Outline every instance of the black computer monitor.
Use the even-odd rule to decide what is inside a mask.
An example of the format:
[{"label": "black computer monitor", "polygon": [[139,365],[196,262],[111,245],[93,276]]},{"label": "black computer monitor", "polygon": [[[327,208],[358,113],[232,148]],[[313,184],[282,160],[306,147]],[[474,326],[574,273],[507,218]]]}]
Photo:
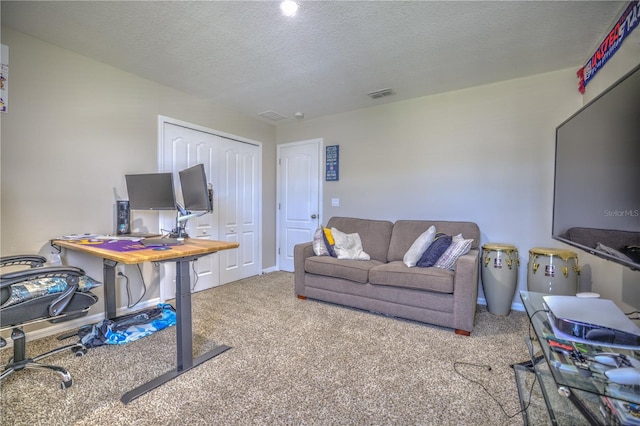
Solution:
[{"label": "black computer monitor", "polygon": [[210,196],[205,172],[203,164],[198,164],[179,172],[180,182],[184,204],[184,209],[188,211],[201,211],[212,212],[212,201]]},{"label": "black computer monitor", "polygon": [[172,175],[172,173],[152,173],[150,174],[133,174],[125,176],[130,206],[131,210],[176,210],[176,205]]}]

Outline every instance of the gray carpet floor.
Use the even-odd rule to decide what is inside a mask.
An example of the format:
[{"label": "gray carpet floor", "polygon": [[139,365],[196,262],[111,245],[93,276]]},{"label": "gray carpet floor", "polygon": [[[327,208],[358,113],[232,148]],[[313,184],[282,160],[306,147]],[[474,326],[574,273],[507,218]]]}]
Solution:
[{"label": "gray carpet floor", "polygon": [[[248,425],[519,425],[523,424],[512,364],[529,358],[524,339],[528,332],[528,321],[524,312],[513,312],[505,317],[492,315],[482,306],[478,306],[475,329],[470,337],[456,335],[449,329],[393,318],[311,300],[299,300],[294,295],[292,273],[276,272],[239,281],[195,294],[193,298],[194,355],[198,355],[220,344],[230,345],[231,349],[126,405],[119,400],[123,393],[175,367],[175,327],[125,345],[96,347],[81,357],[75,357],[69,352],[51,356],[45,361],[68,368],[75,382],[71,388],[60,391],[58,375],[42,371],[23,371],[1,382],[1,421],[3,425]],[[28,343],[28,354],[36,355],[61,344],[53,336]],[[3,364],[11,355],[10,348],[0,352]]]}]

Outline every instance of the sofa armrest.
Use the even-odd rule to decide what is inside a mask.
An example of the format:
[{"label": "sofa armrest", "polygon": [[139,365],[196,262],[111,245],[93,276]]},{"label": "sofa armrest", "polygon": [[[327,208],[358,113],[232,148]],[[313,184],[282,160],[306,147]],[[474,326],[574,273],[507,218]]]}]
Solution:
[{"label": "sofa armrest", "polygon": [[458,258],[456,265],[454,276],[454,328],[471,332],[474,325],[478,293],[479,262],[480,256],[480,252],[476,249],[472,249],[466,254]]},{"label": "sofa armrest", "polygon": [[313,249],[313,242],[307,242],[305,243],[301,243],[294,246],[294,269],[295,291],[295,295],[305,297],[305,261],[308,257],[315,256]]}]

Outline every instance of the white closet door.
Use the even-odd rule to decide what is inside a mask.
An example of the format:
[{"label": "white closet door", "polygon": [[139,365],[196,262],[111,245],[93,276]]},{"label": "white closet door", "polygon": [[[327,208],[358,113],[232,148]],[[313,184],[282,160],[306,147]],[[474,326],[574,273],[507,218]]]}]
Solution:
[{"label": "white closet door", "polygon": [[224,251],[220,253],[220,283],[225,283],[259,274],[261,269],[260,224],[260,159],[258,146],[220,138],[221,144],[218,194],[220,207],[219,234],[224,241],[237,242],[241,245],[237,250]]},{"label": "white closet door", "polygon": [[[164,138],[164,158],[163,171],[173,173],[174,185],[177,201],[182,204],[182,194],[178,172],[199,163],[204,165],[208,182],[212,184],[215,190],[217,176],[218,148],[219,142],[217,137],[208,133],[164,122],[163,128]],[[215,253],[201,258],[194,262],[191,274],[191,283],[192,291],[199,291],[220,285],[219,272],[219,255]],[[191,238],[218,240],[218,215],[214,196],[214,212],[195,218],[189,219],[186,226],[186,231]],[[162,296],[166,299],[175,297],[175,266],[169,262],[164,264],[163,292]],[[170,229],[175,228],[175,213],[163,215],[163,228]]]},{"label": "white closet door", "polygon": [[[173,172],[178,201],[182,201],[178,172],[197,163],[204,163],[208,181],[213,184],[214,197],[214,212],[188,221],[187,230],[191,238],[205,238],[214,240],[237,241],[241,246],[237,249],[224,251],[203,257],[194,262],[196,274],[192,274],[192,290],[197,291],[260,274],[262,269],[261,204],[261,146],[258,142],[244,141],[231,135],[160,116],[159,170]],[[175,269],[172,263],[166,263],[161,270],[161,300],[175,297]],[[161,216],[162,229],[172,229],[175,225],[175,212]]]}]

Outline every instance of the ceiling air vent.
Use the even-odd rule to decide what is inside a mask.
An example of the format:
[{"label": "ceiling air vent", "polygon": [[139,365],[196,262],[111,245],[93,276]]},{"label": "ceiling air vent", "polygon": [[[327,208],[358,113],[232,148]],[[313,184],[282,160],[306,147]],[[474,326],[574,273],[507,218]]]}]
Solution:
[{"label": "ceiling air vent", "polygon": [[257,115],[259,115],[265,118],[275,121],[281,120],[286,118],[287,117],[274,111],[269,110],[269,111],[262,112]]},{"label": "ceiling air vent", "polygon": [[374,91],[367,94],[367,95],[373,99],[377,99],[383,97],[394,95],[396,94],[394,90],[390,88],[386,88],[380,90]]}]

